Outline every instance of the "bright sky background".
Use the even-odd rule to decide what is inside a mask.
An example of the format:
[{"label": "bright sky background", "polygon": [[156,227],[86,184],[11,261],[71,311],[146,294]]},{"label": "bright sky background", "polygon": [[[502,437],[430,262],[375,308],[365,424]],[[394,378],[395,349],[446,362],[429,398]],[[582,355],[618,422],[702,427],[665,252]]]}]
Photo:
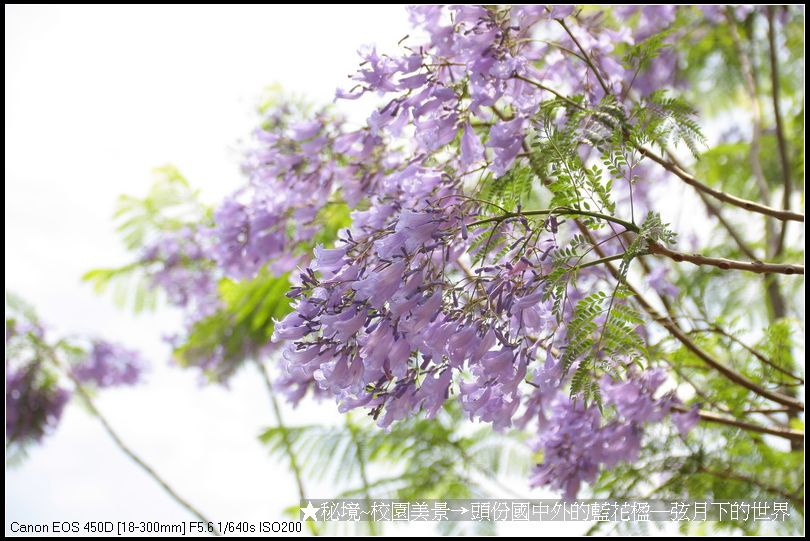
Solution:
[{"label": "bright sky background", "polygon": [[[109,297],[100,297],[78,279],[89,268],[121,264],[128,260],[114,232],[111,215],[119,193],[143,194],[151,182],[152,168],[172,162],[201,190],[208,201],[215,201],[240,184],[237,145],[255,126],[254,106],[263,88],[274,83],[319,102],[330,102],[335,90],[358,65],[357,48],[375,42],[381,50],[393,50],[410,29],[404,9],[398,6],[102,7],[5,7],[6,288],[34,304],[43,320],[53,325],[54,334],[99,335],[141,350],[153,362],[148,384],[134,389],[103,392],[96,401],[126,442],[187,498],[214,520],[274,520],[298,498],[288,468],[271,460],[255,438],[262,427],[272,424],[266,393],[256,373],[248,370],[236,377],[229,389],[201,385],[197,374],[167,366],[168,349],[160,337],[179,328],[179,315],[165,309],[139,318],[116,308]],[[188,520],[192,518],[115,447],[96,420],[74,404],[68,407],[57,432],[31,451],[27,461],[6,471],[6,534],[11,521],[48,523],[55,520]],[[335,410],[327,404],[285,412],[292,423],[320,421]],[[553,534],[580,533],[580,527],[559,524]]]}]

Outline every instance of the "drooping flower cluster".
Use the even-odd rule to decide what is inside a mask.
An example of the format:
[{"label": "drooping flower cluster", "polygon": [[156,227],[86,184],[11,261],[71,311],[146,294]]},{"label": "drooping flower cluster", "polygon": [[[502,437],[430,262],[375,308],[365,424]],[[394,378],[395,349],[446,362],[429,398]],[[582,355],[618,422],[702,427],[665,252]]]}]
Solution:
[{"label": "drooping flower cluster", "polygon": [[134,385],[140,381],[144,365],[137,353],[119,345],[99,340],[92,343],[88,351],[79,344],[65,339],[53,342],[49,341],[45,329],[32,315],[30,309],[10,309],[7,305],[6,324],[6,359],[5,363],[6,399],[6,444],[22,445],[39,442],[57,427],[65,407],[74,393],[69,384],[88,384],[101,388],[125,385]]},{"label": "drooping flower cluster", "polygon": [[35,365],[13,367],[6,365],[6,441],[11,442],[29,441],[38,442],[58,425],[65,406],[70,397],[70,392],[48,377]]},{"label": "drooping flower cluster", "polygon": [[365,194],[374,191],[379,170],[395,163],[396,155],[390,152],[385,155],[378,153],[382,140],[370,130],[345,132],[342,120],[322,111],[308,119],[287,105],[271,111],[265,125],[256,131],[254,143],[247,155],[243,168],[248,177],[248,185],[227,199],[215,212],[215,226],[212,232],[212,256],[226,276],[251,277],[266,264],[273,273],[284,274],[309,257],[308,251],[300,249],[302,245],[307,246],[323,225],[323,213],[330,205],[344,202],[350,206],[356,205]]},{"label": "drooping flower cluster", "polygon": [[46,361],[35,354],[35,346],[44,342],[46,333],[42,325],[27,318],[10,318],[7,313],[6,324],[6,359],[5,368],[6,400],[6,441],[12,443],[32,441],[38,442],[57,426],[65,406],[71,393],[59,383],[53,372],[46,369]]},{"label": "drooping flower cluster", "polygon": [[[541,454],[542,460],[534,469],[531,481],[533,486],[547,485],[560,490],[569,498],[575,498],[582,483],[593,482],[602,468],[609,468],[621,462],[633,461],[640,453],[645,424],[659,422],[670,413],[672,406],[679,403],[677,397],[671,392],[658,396],[657,392],[667,379],[667,373],[661,369],[653,369],[617,382],[606,376],[601,383],[606,399],[605,404],[615,409],[615,416],[607,422],[596,406],[589,407],[562,394],[558,394],[552,399],[546,412],[541,413],[540,433],[532,442],[533,450]],[[684,431],[689,431],[691,420],[681,419]]]},{"label": "drooping flower cluster", "polygon": [[152,287],[162,290],[166,295],[170,304],[185,309],[191,320],[197,320],[213,312],[218,305],[217,288],[216,280],[208,254],[209,250],[208,230],[204,228],[197,229],[187,226],[177,230],[166,232],[143,249],[139,262],[147,270]]},{"label": "drooping flower cluster", "polygon": [[[450,243],[459,235],[461,224],[456,210],[460,204],[452,190],[439,185],[439,176],[426,176],[418,186],[413,186],[412,201],[416,202],[432,193],[433,204],[427,201],[399,214],[393,203],[354,213],[354,227],[346,232],[341,246],[334,249],[317,248],[313,265],[301,275],[301,285],[293,292],[297,297],[296,310],[276,325],[275,338],[291,341],[284,353],[290,373],[299,374],[306,381],[318,380],[318,384],[340,397],[348,409],[362,404],[380,406],[387,401],[387,413],[382,422],[387,424],[411,411],[404,403],[420,404],[438,399],[408,392],[406,388],[420,376],[431,374],[428,386],[443,404],[449,378],[442,375],[448,367],[440,364],[430,366],[430,352],[423,361],[424,367],[414,367],[409,364],[412,351],[427,343],[448,319],[441,314],[444,302],[443,294],[448,285],[443,279],[442,271],[449,260],[457,256]],[[384,388],[387,399],[375,398],[367,389],[368,385]],[[439,350],[432,354],[440,361],[444,353]],[[440,206],[434,202],[443,198],[444,205]]]},{"label": "drooping flower cluster", "polygon": [[100,388],[135,385],[140,382],[143,375],[144,363],[137,351],[126,348],[118,344],[100,340],[94,341],[86,357],[72,368],[73,375],[81,382],[92,384]]}]

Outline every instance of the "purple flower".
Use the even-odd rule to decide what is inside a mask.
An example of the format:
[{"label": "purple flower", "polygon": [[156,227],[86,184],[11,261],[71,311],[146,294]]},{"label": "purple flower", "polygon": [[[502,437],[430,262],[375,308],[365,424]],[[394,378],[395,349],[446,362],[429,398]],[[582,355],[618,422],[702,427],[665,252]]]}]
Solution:
[{"label": "purple flower", "polygon": [[280,321],[276,321],[274,326],[273,341],[288,340],[294,340],[305,336],[311,331],[307,319],[297,312],[292,312]]},{"label": "purple flower", "polygon": [[416,119],[414,123],[416,130],[415,136],[420,148],[426,151],[434,151],[448,144],[456,137],[457,131],[457,116],[454,114],[443,115],[435,115],[422,119]]},{"label": "purple flower", "polygon": [[448,397],[448,391],[450,386],[452,374],[451,370],[447,369],[440,373],[437,377],[431,376],[426,377],[419,389],[418,394],[423,400],[422,405],[426,412],[428,417],[434,417],[444,404]]},{"label": "purple flower", "polygon": [[679,290],[666,278],[670,270],[666,267],[655,267],[649,274],[647,278],[647,283],[659,294],[663,296],[676,297],[679,295]]},{"label": "purple flower", "polygon": [[679,412],[671,414],[672,421],[681,435],[686,436],[691,429],[697,424],[700,418],[699,415],[699,409],[697,405],[692,407],[689,411],[683,412]]},{"label": "purple flower", "polygon": [[326,315],[322,316],[321,321],[324,335],[330,337],[343,341],[347,341],[351,337],[355,335],[365,324],[367,317],[367,313],[361,309],[357,308],[354,310],[349,310],[333,315]]},{"label": "purple flower", "polygon": [[320,119],[314,119],[312,120],[303,121],[295,123],[290,127],[291,137],[294,141],[304,141],[312,138],[322,130],[323,125]]},{"label": "purple flower", "polygon": [[525,120],[521,118],[516,118],[512,120],[499,123],[493,126],[490,130],[490,137],[487,143],[487,146],[494,149],[494,159],[491,167],[494,174],[501,177],[509,169],[522,148],[524,133]]},{"label": "purple flower", "polygon": [[662,399],[655,398],[656,392],[666,379],[666,372],[661,369],[651,369],[636,377],[629,378],[625,381],[615,382],[606,377],[602,384],[603,391],[608,403],[615,405],[618,412],[625,420],[637,423],[658,422],[669,413],[670,403],[667,396]]},{"label": "purple flower", "polygon": [[354,288],[357,293],[357,297],[362,300],[368,300],[373,307],[381,308],[383,304],[391,298],[401,286],[401,281],[405,265],[403,261],[399,261],[386,266],[382,269],[370,273],[364,278],[355,283]]},{"label": "purple flower", "polygon": [[120,345],[104,341],[97,341],[92,344],[92,348],[86,358],[72,368],[73,375],[83,383],[90,383],[100,388],[135,385],[141,381],[145,365],[138,352],[126,348]]},{"label": "purple flower", "polygon": [[219,306],[216,281],[211,260],[208,251],[206,231],[185,227],[178,230],[166,233],[145,247],[139,262],[146,267],[152,287],[163,290],[171,304],[188,310],[190,321],[195,321],[213,313]]},{"label": "purple flower", "polygon": [[560,395],[552,403],[546,425],[532,444],[534,451],[542,453],[542,460],[533,470],[530,482],[531,486],[547,486],[562,491],[565,497],[570,499],[575,498],[582,482],[592,482],[596,477],[600,469],[600,464],[604,457],[605,443],[600,426],[600,416],[596,408],[586,408],[580,403],[573,402],[565,396]]},{"label": "purple flower", "polygon": [[6,437],[8,442],[21,443],[28,441],[38,442],[57,426],[70,395],[66,389],[59,387],[55,381],[41,370],[38,364],[32,364],[15,369],[6,364]]},{"label": "purple flower", "polygon": [[484,148],[479,138],[469,123],[466,123],[464,129],[461,140],[460,157],[460,163],[462,170],[467,170],[472,165],[481,161],[484,157]]},{"label": "purple flower", "polygon": [[346,262],[345,256],[346,252],[345,248],[326,249],[320,244],[315,247],[314,253],[315,257],[315,261],[312,267],[314,271],[319,271],[327,274],[331,276],[337,273],[343,267]]},{"label": "purple flower", "polygon": [[[196,315],[218,310],[220,278],[249,279],[266,272],[292,274],[292,313],[275,324],[273,343],[281,341],[283,371],[275,383],[294,404],[308,393],[335,398],[341,411],[366,408],[383,428],[423,410],[430,417],[456,396],[465,414],[498,430],[515,425],[538,429],[534,447],[544,457],[533,473],[533,484],[553,487],[572,497],[604,469],[638,457],[646,424],[662,421],[679,402],[673,393],[661,391],[668,373],[657,369],[623,371],[631,352],[602,360],[627,378],[598,380],[606,412],[570,399],[571,373],[560,359],[573,338],[570,325],[577,302],[604,288],[605,272],[596,266],[576,270],[562,292],[549,290],[549,275],[565,263],[566,254],[589,252],[558,245],[571,239],[569,216],[525,217],[519,210],[499,221],[480,220],[497,210],[480,199],[481,175],[470,174],[484,164],[497,177],[507,174],[520,157],[527,132],[543,139],[541,106],[557,92],[581,101],[583,117],[569,115],[575,107],[551,115],[550,130],[573,128],[581,163],[601,168],[592,140],[605,134],[600,122],[578,123],[600,107],[607,91],[618,98],[608,106],[631,112],[640,93],[676,85],[679,50],[665,46],[654,60],[638,71],[623,62],[626,49],[673,25],[678,8],[671,6],[619,7],[616,14],[633,22],[617,30],[602,23],[613,19],[583,12],[565,21],[577,43],[555,21],[575,13],[573,6],[421,6],[410,8],[411,18],[428,40],[390,55],[368,47],[350,88],[337,96],[355,100],[370,92],[384,97],[360,128],[355,130],[324,108],[312,114],[286,103],[266,113],[243,162],[247,183],[216,209],[212,226],[162,239],[144,258],[154,267],[154,284],[169,292],[173,302]],[[617,216],[641,215],[652,209],[654,176],[634,163],[616,174]],[[648,284],[662,295],[677,296],[664,268],[655,268]],[[623,252],[624,244],[605,231],[592,231],[607,256]],[[547,169],[552,181],[565,183],[565,173],[554,158]],[[690,414],[673,413],[673,423],[681,430],[695,421]],[[603,315],[581,333],[597,335],[606,321]],[[224,363],[225,349],[219,344],[208,360],[213,364]],[[562,49],[580,49],[592,62],[582,63]],[[333,209],[350,207],[349,226]],[[478,125],[490,127],[483,143]],[[666,40],[679,38],[677,25]]]}]

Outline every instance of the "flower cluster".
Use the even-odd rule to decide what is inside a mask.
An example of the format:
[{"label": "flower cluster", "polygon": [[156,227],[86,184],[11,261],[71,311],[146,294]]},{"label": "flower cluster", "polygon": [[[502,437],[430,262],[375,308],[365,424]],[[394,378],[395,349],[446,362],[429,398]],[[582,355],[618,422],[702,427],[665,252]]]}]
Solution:
[{"label": "flower cluster", "polygon": [[255,134],[255,141],[247,154],[243,167],[248,179],[248,185],[225,200],[215,212],[215,226],[211,232],[211,255],[225,275],[240,278],[254,276],[265,264],[273,273],[282,274],[293,269],[309,257],[308,251],[300,249],[302,245],[308,246],[321,227],[317,219],[322,210],[332,204],[344,202],[350,206],[356,205],[366,192],[374,191],[380,169],[393,164],[396,156],[390,153],[382,157],[378,150],[383,140],[369,130],[345,132],[342,120],[322,111],[306,118],[287,104],[268,112],[268,119]]},{"label": "flower cluster", "polygon": [[217,286],[209,256],[210,233],[204,228],[197,229],[187,226],[174,231],[166,232],[145,247],[138,262],[148,270],[151,287],[164,291],[170,304],[185,309],[187,314],[195,321],[213,312],[218,305]]},{"label": "flower cluster", "polygon": [[57,426],[66,404],[70,397],[70,392],[45,375],[36,365],[20,367],[6,367],[6,438],[8,442],[41,441],[43,437]]},{"label": "flower cluster", "polygon": [[110,342],[100,340],[94,341],[88,354],[82,361],[72,367],[72,373],[80,382],[92,384],[100,388],[135,385],[141,381],[143,375],[144,363],[138,352]]},{"label": "flower cluster", "polygon": [[[637,373],[623,381],[614,381],[606,376],[601,383],[607,405],[615,409],[615,416],[607,422],[597,407],[587,406],[560,393],[551,400],[546,412],[541,413],[540,433],[532,442],[533,450],[543,458],[534,469],[531,480],[533,486],[547,485],[560,490],[569,498],[575,498],[582,483],[593,482],[602,468],[609,468],[621,462],[634,460],[640,453],[645,424],[659,422],[671,412],[673,406],[680,403],[673,392],[657,393],[668,378],[666,372],[661,369],[653,369],[640,374]],[[696,420],[695,413],[677,413],[679,430],[687,433]]]},{"label": "flower cluster", "polygon": [[140,381],[144,365],[137,353],[119,345],[99,340],[92,343],[88,351],[79,344],[65,339],[50,342],[44,327],[34,319],[30,309],[11,309],[7,305],[6,326],[6,444],[24,445],[30,442],[39,442],[57,427],[65,407],[74,393],[69,384],[89,384],[102,388],[135,384]]}]

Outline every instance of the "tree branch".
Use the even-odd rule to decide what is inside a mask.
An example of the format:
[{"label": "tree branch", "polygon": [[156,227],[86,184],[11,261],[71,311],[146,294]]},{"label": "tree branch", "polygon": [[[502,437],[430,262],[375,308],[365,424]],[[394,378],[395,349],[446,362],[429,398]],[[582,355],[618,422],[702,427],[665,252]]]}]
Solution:
[{"label": "tree branch", "polygon": [[92,414],[98,419],[104,429],[121,451],[126,455],[159,484],[168,495],[177,503],[212,529],[211,534],[217,536],[221,535],[214,523],[206,517],[190,503],[179,495],[152,467],[147,464],[126,445],[94,403],[80,381],[66,369],[67,376],[73,381],[76,392],[83,400]]},{"label": "tree branch", "polygon": [[[803,440],[804,436],[803,432],[793,429],[778,427],[770,427],[739,420],[732,417],[703,410],[699,410],[698,413],[699,418],[704,421],[731,426],[745,430],[784,438],[790,440]],[[684,413],[691,412],[691,408],[683,405],[676,405],[671,409]]]},{"label": "tree branch", "polygon": [[560,207],[561,208],[534,210],[515,212],[510,212],[476,221],[468,225],[468,228],[493,222],[498,222],[513,218],[517,218],[525,216],[546,215],[558,215],[581,216],[591,217],[614,223],[623,226],[626,230],[637,233],[640,231],[639,227],[628,221],[608,215],[596,212],[589,211],[570,208]]},{"label": "tree branch", "polygon": [[728,270],[732,269],[764,274],[804,275],[804,265],[781,264],[769,263],[758,261],[747,262],[720,258],[710,257],[698,254],[688,254],[670,249],[658,243],[654,243],[649,246],[650,253],[664,256],[679,262],[689,262],[699,266],[713,266],[724,270]]},{"label": "tree branch", "polygon": [[[774,20],[774,6],[767,6],[767,12],[770,70],[772,89],[772,99],[776,129],[777,144],[779,153],[783,184],[783,206],[784,210],[790,210],[790,199],[793,188],[783,121],[780,105],[780,95],[779,68],[777,54],[775,21]],[[779,256],[783,252],[787,226],[787,221],[782,226],[776,243],[774,255]]]},{"label": "tree branch", "polygon": [[[347,417],[346,427],[349,431],[351,439],[357,455],[358,466],[362,484],[365,503],[371,510],[372,504],[369,480],[367,474],[367,466],[363,446],[358,436],[358,432],[357,427],[352,424],[350,418]],[[369,532],[372,537],[378,535],[375,520],[368,521]]]},{"label": "tree branch", "polygon": [[752,201],[740,198],[710,187],[700,182],[696,178],[679,167],[646,148],[639,145],[635,147],[642,155],[654,161],[692,187],[723,202],[754,212],[766,215],[784,221],[793,221],[804,222],[804,215],[793,211],[778,209]]},{"label": "tree branch", "polygon": [[[616,280],[623,281],[625,285],[633,294],[635,299],[650,317],[668,331],[690,351],[706,364],[720,373],[732,382],[753,392],[758,395],[783,405],[791,407],[800,411],[804,411],[804,404],[800,400],[765,388],[721,363],[694,343],[673,319],[659,314],[653,307],[630,282],[622,278],[619,272],[613,264],[609,262],[604,264]],[[584,235],[593,241],[592,237],[586,229],[580,228]],[[597,254],[604,257],[604,252],[596,247]]]},{"label": "tree branch", "polygon": [[582,55],[581,57],[594,74],[602,89],[605,95],[611,94],[610,90],[601,75],[599,71],[584,48],[573,34],[563,19],[555,19],[562,27],[580,51]]},{"label": "tree branch", "polygon": [[[261,375],[269,395],[277,425],[281,432],[284,448],[289,460],[291,470],[292,470],[300,500],[306,500],[302,473],[297,461],[289,436],[289,432],[283,420],[281,409],[270,379],[263,363],[257,359],[254,360]],[[318,535],[317,526],[311,521],[306,521],[309,525],[311,531],[313,535]]]}]

